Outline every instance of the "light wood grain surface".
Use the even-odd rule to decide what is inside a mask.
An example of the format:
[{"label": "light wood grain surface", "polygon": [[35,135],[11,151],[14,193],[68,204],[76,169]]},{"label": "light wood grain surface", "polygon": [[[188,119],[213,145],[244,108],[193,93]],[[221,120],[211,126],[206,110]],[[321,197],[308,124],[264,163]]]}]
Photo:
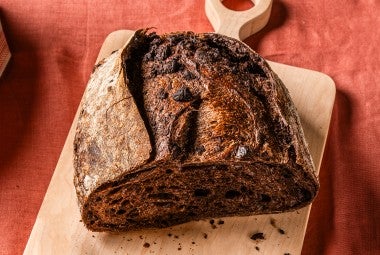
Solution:
[{"label": "light wood grain surface", "polygon": [[0,78],[11,57],[11,53],[10,53],[9,49],[5,36],[1,23],[1,20],[0,23]]},{"label": "light wood grain surface", "polygon": [[[88,231],[81,222],[73,182],[73,141],[77,119],[76,115],[66,141],[31,234],[23,254],[161,254],[275,254],[300,254],[311,206],[290,213],[244,217],[235,217],[223,218],[224,224],[218,224],[219,219],[215,219],[215,229],[208,220],[183,224],[175,227],[159,230],[129,232],[121,234],[95,233]],[[331,113],[335,96],[335,87],[333,82],[328,76],[317,72],[276,63],[270,62],[271,67],[280,77],[289,90],[292,98],[300,114],[301,120],[316,168],[319,171],[330,120]],[[109,55],[111,51],[121,48],[134,31],[121,30],[111,33],[104,42],[97,61]],[[257,232],[263,232],[265,240],[251,240],[250,236]]]},{"label": "light wood grain surface", "polygon": [[252,0],[254,7],[244,11],[237,11],[231,10],[227,8],[223,5],[221,0],[205,0],[205,11],[207,16],[213,27],[216,32],[238,39],[243,40],[262,29],[267,23],[269,19],[271,11],[272,4],[272,0]]}]

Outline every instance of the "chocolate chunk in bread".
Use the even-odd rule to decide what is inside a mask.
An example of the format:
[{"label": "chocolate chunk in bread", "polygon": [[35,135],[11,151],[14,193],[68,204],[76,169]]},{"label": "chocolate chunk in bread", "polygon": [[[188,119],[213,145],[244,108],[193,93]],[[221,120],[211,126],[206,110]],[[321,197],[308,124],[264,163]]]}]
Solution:
[{"label": "chocolate chunk in bread", "polygon": [[319,187],[310,155],[295,107],[286,88],[264,59],[240,41],[214,33],[197,34],[186,32],[158,35],[140,29],[123,48],[109,57],[93,72],[82,102],[74,144],[75,185],[83,221],[87,228],[94,231],[124,231],[148,228],[161,228],[200,219],[286,212],[298,209],[310,203],[316,195]]}]

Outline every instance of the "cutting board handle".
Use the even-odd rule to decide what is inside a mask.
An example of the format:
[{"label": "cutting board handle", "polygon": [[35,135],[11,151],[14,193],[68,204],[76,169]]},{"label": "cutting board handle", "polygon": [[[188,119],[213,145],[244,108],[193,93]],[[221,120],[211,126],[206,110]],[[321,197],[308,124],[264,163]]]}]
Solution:
[{"label": "cutting board handle", "polygon": [[227,8],[222,4],[221,0],[205,0],[205,8],[206,14],[209,20],[217,33],[223,34],[240,40],[243,40],[262,29],[267,23],[271,12],[272,0],[252,0],[255,6],[250,9],[243,11],[237,11],[231,10]]}]

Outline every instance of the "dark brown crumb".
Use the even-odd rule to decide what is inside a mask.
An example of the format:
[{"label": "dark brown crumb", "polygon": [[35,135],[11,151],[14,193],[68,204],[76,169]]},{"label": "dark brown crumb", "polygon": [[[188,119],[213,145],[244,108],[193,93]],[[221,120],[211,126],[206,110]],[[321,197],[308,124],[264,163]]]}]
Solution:
[{"label": "dark brown crumb", "polygon": [[139,238],[142,239],[143,239],[142,235],[140,235]]},{"label": "dark brown crumb", "polygon": [[224,224],[224,220],[221,220],[221,218],[218,222],[219,226],[220,225]]},{"label": "dark brown crumb", "polygon": [[170,233],[168,233],[168,236],[171,237],[173,235]]},{"label": "dark brown crumb", "polygon": [[276,220],[273,218],[270,219],[270,224],[275,228],[277,228],[278,232],[283,235],[285,234],[285,231],[277,226],[276,224]]},{"label": "dark brown crumb", "polygon": [[258,251],[261,249],[257,246],[255,246],[255,249]]},{"label": "dark brown crumb", "polygon": [[156,244],[155,240],[153,243],[154,244]]},{"label": "dark brown crumb", "polygon": [[212,229],[216,229],[218,227],[215,225],[211,225]]},{"label": "dark brown crumb", "polygon": [[204,240],[205,239],[209,238],[207,237],[209,236],[205,233],[203,233]]},{"label": "dark brown crumb", "polygon": [[214,219],[212,219],[208,222],[210,222],[210,224],[214,224],[215,223]]},{"label": "dark brown crumb", "polygon": [[250,239],[255,240],[264,240],[265,238],[263,233],[262,232],[258,232],[253,234],[252,234],[250,238]]},{"label": "dark brown crumb", "polygon": [[284,255],[290,255],[290,253],[284,253]]},{"label": "dark brown crumb", "polygon": [[95,235],[92,235],[93,238],[95,238]]},{"label": "dark brown crumb", "polygon": [[178,250],[181,250],[183,248],[179,247],[178,246]]},{"label": "dark brown crumb", "polygon": [[178,239],[180,237],[177,235],[175,235],[174,238]]},{"label": "dark brown crumb", "polygon": [[274,227],[276,228],[276,220],[273,218],[270,219],[270,224]]},{"label": "dark brown crumb", "polygon": [[194,240],[193,242],[192,240],[192,244],[195,244]]},{"label": "dark brown crumb", "polygon": [[145,242],[143,246],[145,248],[149,248],[150,246],[150,244],[146,242]]},{"label": "dark brown crumb", "polygon": [[79,222],[84,222],[81,220],[79,220]]}]

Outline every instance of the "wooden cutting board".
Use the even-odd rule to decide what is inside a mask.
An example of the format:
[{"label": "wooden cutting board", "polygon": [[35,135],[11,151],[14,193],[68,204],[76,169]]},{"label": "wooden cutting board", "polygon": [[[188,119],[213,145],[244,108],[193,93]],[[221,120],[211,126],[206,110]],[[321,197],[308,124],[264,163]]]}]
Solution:
[{"label": "wooden cutting board", "polygon": [[[160,230],[138,231],[122,234],[94,233],[87,230],[80,220],[80,216],[73,184],[73,141],[77,120],[77,114],[72,125],[53,176],[26,247],[23,254],[157,254],[273,254],[300,254],[311,206],[302,209],[291,213],[245,217],[232,217],[220,219],[215,219],[214,225],[208,220],[187,223],[174,227]],[[335,94],[335,88],[333,80],[322,73],[271,62],[271,67],[277,73],[289,90],[300,115],[303,128],[318,172],[320,167],[331,116]],[[100,51],[97,62],[108,55],[114,50],[121,48],[134,31],[121,30],[112,33],[107,37]],[[253,240],[249,237],[258,232],[263,233],[265,239]]]}]

